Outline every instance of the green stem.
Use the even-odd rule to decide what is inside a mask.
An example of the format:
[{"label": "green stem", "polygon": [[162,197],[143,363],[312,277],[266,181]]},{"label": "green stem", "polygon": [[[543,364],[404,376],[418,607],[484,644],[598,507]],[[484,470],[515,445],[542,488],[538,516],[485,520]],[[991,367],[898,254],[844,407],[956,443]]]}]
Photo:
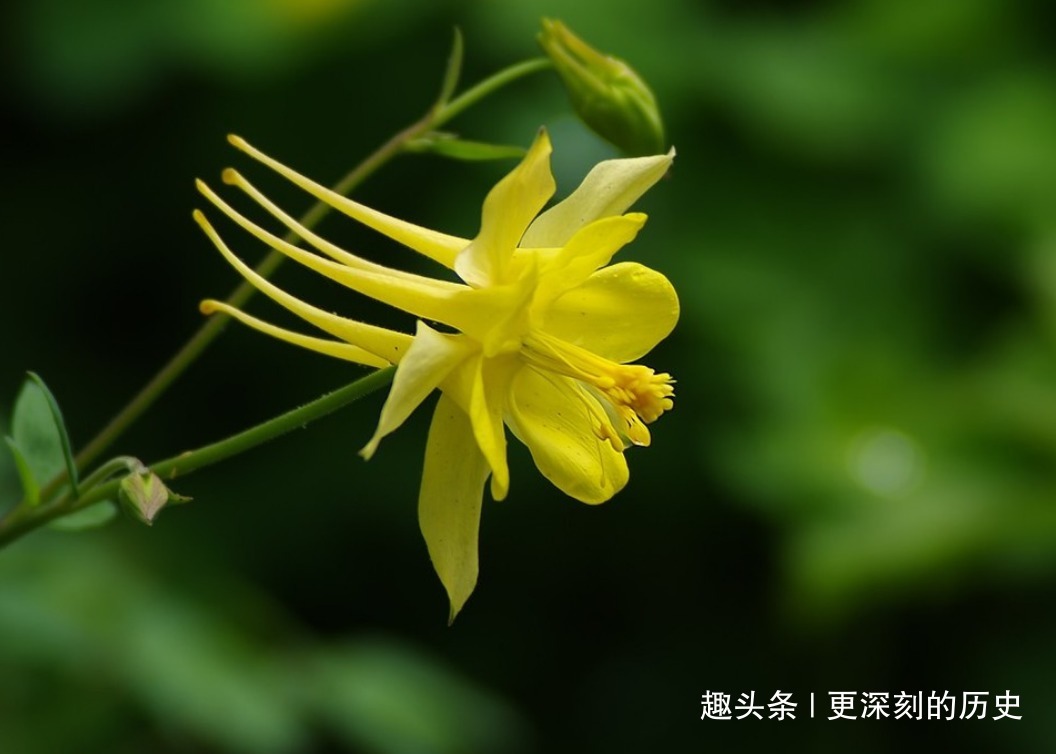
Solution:
[{"label": "green stem", "polygon": [[142,462],[130,456],[119,456],[109,460],[94,470],[92,474],[85,478],[82,482],[84,489],[88,490],[104,482],[116,474],[129,472],[142,469]]},{"label": "green stem", "polygon": [[523,77],[552,67],[551,60],[541,57],[516,64],[505,69],[482,81],[451,101],[436,110],[431,123],[430,128],[438,128],[491,94],[512,82]]},{"label": "green stem", "polygon": [[[244,452],[329,414],[388,384],[394,376],[395,368],[389,367],[374,372],[348,385],[305,405],[220,441],[192,451],[185,452],[151,465],[150,469],[164,480],[174,479]],[[34,508],[15,509],[12,514],[0,521],[0,546],[6,545],[49,521],[80,510],[108,499],[115,499],[121,479],[103,481],[114,473],[127,469],[132,459],[124,457],[114,459],[101,467],[83,482],[85,487],[78,499],[69,494],[47,504]]]}]

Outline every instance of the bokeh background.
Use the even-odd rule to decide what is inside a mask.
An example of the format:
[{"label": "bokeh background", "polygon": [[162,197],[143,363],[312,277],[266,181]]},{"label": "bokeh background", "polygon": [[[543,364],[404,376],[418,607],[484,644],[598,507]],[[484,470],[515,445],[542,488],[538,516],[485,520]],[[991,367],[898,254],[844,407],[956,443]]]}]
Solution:
[{"label": "bokeh background", "polygon": [[[578,3],[377,0],[12,0],[4,5],[0,416],[6,415],[27,368],[41,372],[62,403],[75,442],[84,443],[199,325],[198,300],[227,293],[237,279],[192,223],[193,181],[235,163],[292,212],[310,202],[225,145],[231,130],[320,181],[332,182],[433,100],[455,23],[467,38],[466,82],[533,55],[539,16],[559,15],[589,41],[630,61],[654,87],[678,156],[673,174],[641,202],[651,221],[627,255],[665,272],[678,287],[684,308],[678,329],[647,362],[678,377],[677,407],[656,425],[651,449],[632,452],[629,488],[598,509],[567,501],[539,476],[522,447],[513,448],[513,494],[483,511],[480,586],[453,628],[417,528],[415,503],[429,410],[420,411],[368,464],[357,458],[381,407],[378,396],[176,486],[196,499],[147,529],[126,519],[90,533],[37,532],[0,553],[0,749],[7,754],[66,752],[463,752],[684,751],[722,744],[738,749],[885,752],[907,747],[1040,752],[1056,750],[1056,689],[1056,79],[1052,10],[1041,0],[818,1],[582,0]],[[348,383],[356,369],[233,327],[113,450],[151,460],[213,440]],[[556,76],[526,79],[452,124],[467,137],[527,145],[540,123],[552,129],[560,191],[569,191],[593,162],[616,154],[573,119]],[[364,202],[429,226],[472,236],[485,191],[509,166],[402,157],[357,192]],[[803,720],[807,694],[834,691],[985,691],[1020,695],[1022,720],[929,722]],[[796,721],[700,721],[701,693],[793,691],[802,708]],[[321,226],[332,240],[411,268],[418,262],[341,218]],[[379,315],[325,282],[286,267],[281,284],[344,312]],[[15,498],[15,478],[0,460],[0,501]],[[224,233],[246,259],[260,251],[230,228]],[[250,310],[282,322],[278,308],[256,300]]]}]

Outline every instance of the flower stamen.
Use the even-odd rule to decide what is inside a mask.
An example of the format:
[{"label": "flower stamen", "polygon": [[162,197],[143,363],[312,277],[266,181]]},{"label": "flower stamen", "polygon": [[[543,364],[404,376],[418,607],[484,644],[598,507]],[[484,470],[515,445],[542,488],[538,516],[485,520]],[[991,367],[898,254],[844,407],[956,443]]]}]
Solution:
[{"label": "flower stamen", "polygon": [[623,424],[623,434],[635,445],[648,446],[651,439],[645,424],[652,423],[673,406],[674,391],[672,378],[666,373],[657,374],[653,369],[640,364],[619,364],[578,346],[535,330],[524,341],[522,353],[526,361],[540,368],[571,377],[592,388],[611,405],[615,414]]}]

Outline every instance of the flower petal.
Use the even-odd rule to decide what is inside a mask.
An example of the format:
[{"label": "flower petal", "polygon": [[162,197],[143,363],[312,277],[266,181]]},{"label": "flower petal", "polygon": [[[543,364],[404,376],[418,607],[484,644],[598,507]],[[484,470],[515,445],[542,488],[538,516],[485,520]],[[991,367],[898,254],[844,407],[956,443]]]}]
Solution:
[{"label": "flower petal", "polygon": [[508,406],[508,419],[515,434],[529,449],[540,472],[567,495],[586,503],[595,504],[607,501],[627,483],[629,472],[624,455],[598,436],[598,422],[603,413],[592,397],[586,393],[570,378],[526,368],[519,371],[511,385]]},{"label": "flower petal", "polygon": [[293,183],[329,206],[394,240],[452,269],[456,255],[469,244],[468,240],[431,230],[384,214],[345,197],[309,179],[263,153],[238,136],[231,135],[227,138],[231,144],[255,159],[271,168]]},{"label": "flower petal", "polygon": [[382,438],[394,431],[402,424],[425,398],[444,381],[453,369],[467,358],[474,349],[474,344],[464,336],[440,333],[419,320],[414,340],[398,366],[390,391],[382,409],[378,426],[372,438],[360,453],[370,460]]},{"label": "flower petal", "polygon": [[[238,187],[252,198],[273,216],[285,225],[291,233],[341,264],[358,269],[380,271],[396,276],[411,274],[371,262],[348,252],[324,239],[303,225],[272,202],[242,175],[229,167],[223,171],[222,178],[225,183]],[[255,226],[232,209],[209,189],[205,182],[198,180],[198,189],[235,222],[245,227],[249,225]]]},{"label": "flower petal", "polygon": [[509,383],[517,366],[515,358],[483,358],[472,387],[470,397],[470,416],[479,447],[487,460],[492,472],[490,490],[494,500],[503,500],[509,491],[509,472],[506,455],[506,442],[503,416]]},{"label": "flower petal", "polygon": [[490,468],[478,447],[469,418],[448,396],[442,394],[434,413],[428,437],[419,503],[419,523],[434,567],[448,594],[450,605],[449,623],[453,621],[474,589],[478,574],[478,538],[483,489]]},{"label": "flower petal", "polygon": [[274,301],[308,322],[336,337],[363,348],[390,363],[397,364],[412,342],[412,336],[338,316],[305,303],[269,282],[232,253],[202,213],[196,209],[193,214],[195,220],[229,263],[251,284]]},{"label": "flower petal", "polygon": [[352,263],[339,263],[300,248],[258,226],[229,205],[203,182],[198,180],[199,191],[233,221],[259,240],[302,265],[355,291],[422,318],[442,322],[480,339],[493,329],[497,317],[511,308],[508,303],[517,292],[511,285],[478,290],[459,283],[444,281],[389,268],[345,253]]},{"label": "flower petal", "polygon": [[635,238],[647,219],[643,213],[630,213],[625,215],[599,219],[580,229],[557,254],[547,261],[545,268],[540,277],[540,290],[535,299],[537,303],[545,306],[561,294],[582,284],[593,272],[609,263],[614,254]]},{"label": "flower petal", "polygon": [[216,312],[221,312],[260,332],[291,344],[326,355],[364,365],[382,368],[389,366],[389,362],[353,344],[308,336],[281,328],[261,320],[225,303],[214,300],[204,300],[199,307],[203,314],[210,315]]},{"label": "flower petal", "polygon": [[494,186],[486,198],[483,207],[480,233],[455,259],[454,269],[464,281],[475,287],[491,286],[507,282],[508,267],[514,251],[526,229],[554,193],[555,185],[550,169],[551,144],[546,131],[542,129],[521,163]]},{"label": "flower petal", "polygon": [[548,309],[542,327],[545,332],[618,363],[634,361],[647,353],[671,332],[678,320],[679,302],[673,286],[662,274],[637,263],[621,263],[597,270],[581,285],[558,297]]},{"label": "flower petal", "polygon": [[457,288],[457,284],[437,280],[381,265],[351,254],[328,242],[299,224],[275,205],[234,170],[224,170],[223,178],[225,182],[239,187],[286,225],[292,232],[341,264],[335,268],[332,261],[323,259],[266,230],[246,217],[226,202],[201,179],[195,181],[199,192],[236,224],[267,245],[326,276],[332,277],[328,271],[345,267],[420,284],[435,283],[436,288],[441,291]]},{"label": "flower petal", "polygon": [[482,353],[469,357],[462,368],[453,370],[441,388],[470,418],[478,446],[487,461],[492,473],[491,492],[493,499],[500,500],[505,499],[509,486],[509,473],[506,456],[506,442],[503,421],[504,406],[509,384],[516,370],[520,368],[519,357],[515,354],[489,358]]},{"label": "flower petal", "polygon": [[572,194],[536,218],[521,239],[521,245],[527,247],[556,247],[565,245],[580,228],[598,219],[622,214],[664,175],[672,163],[675,153],[673,149],[664,155],[603,161],[595,166]]}]

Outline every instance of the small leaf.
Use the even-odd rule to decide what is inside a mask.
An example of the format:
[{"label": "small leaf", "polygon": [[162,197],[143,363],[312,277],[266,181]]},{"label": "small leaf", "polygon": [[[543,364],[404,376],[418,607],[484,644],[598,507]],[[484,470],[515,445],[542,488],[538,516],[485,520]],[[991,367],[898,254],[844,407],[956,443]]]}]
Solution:
[{"label": "small leaf", "polygon": [[52,418],[60,436],[61,446],[70,484],[75,498],[79,497],[77,468],[68,434],[59,405],[53,394],[38,374],[29,371],[28,377],[39,387],[47,401]]},{"label": "small leaf", "polygon": [[106,500],[83,509],[53,521],[48,525],[53,529],[65,531],[80,531],[101,526],[113,519],[117,512],[116,506],[111,501]]},{"label": "small leaf", "polygon": [[449,56],[438,100],[437,107],[442,107],[447,104],[455,92],[460,78],[463,59],[463,38],[459,28],[455,27],[451,52]]},{"label": "small leaf", "polygon": [[40,491],[39,486],[30,469],[28,462],[19,447],[11,437],[5,436],[5,441],[10,451],[14,461],[15,467],[21,482],[25,501],[28,506],[32,507],[38,505],[40,498]]},{"label": "small leaf", "polygon": [[154,520],[163,508],[168,505],[187,502],[191,499],[171,492],[157,475],[148,469],[133,471],[120,482],[119,499],[124,509],[146,525],[152,525]]},{"label": "small leaf", "polygon": [[29,471],[39,488],[61,472],[64,466],[64,457],[60,433],[57,428],[46,396],[36,383],[27,379],[18,395],[13,410],[11,432],[14,443],[18,446]]},{"label": "small leaf", "polygon": [[501,145],[465,140],[443,133],[434,133],[408,143],[407,148],[409,152],[430,153],[453,159],[465,161],[481,161],[507,159],[520,159],[527,153],[523,147],[508,145]]}]

